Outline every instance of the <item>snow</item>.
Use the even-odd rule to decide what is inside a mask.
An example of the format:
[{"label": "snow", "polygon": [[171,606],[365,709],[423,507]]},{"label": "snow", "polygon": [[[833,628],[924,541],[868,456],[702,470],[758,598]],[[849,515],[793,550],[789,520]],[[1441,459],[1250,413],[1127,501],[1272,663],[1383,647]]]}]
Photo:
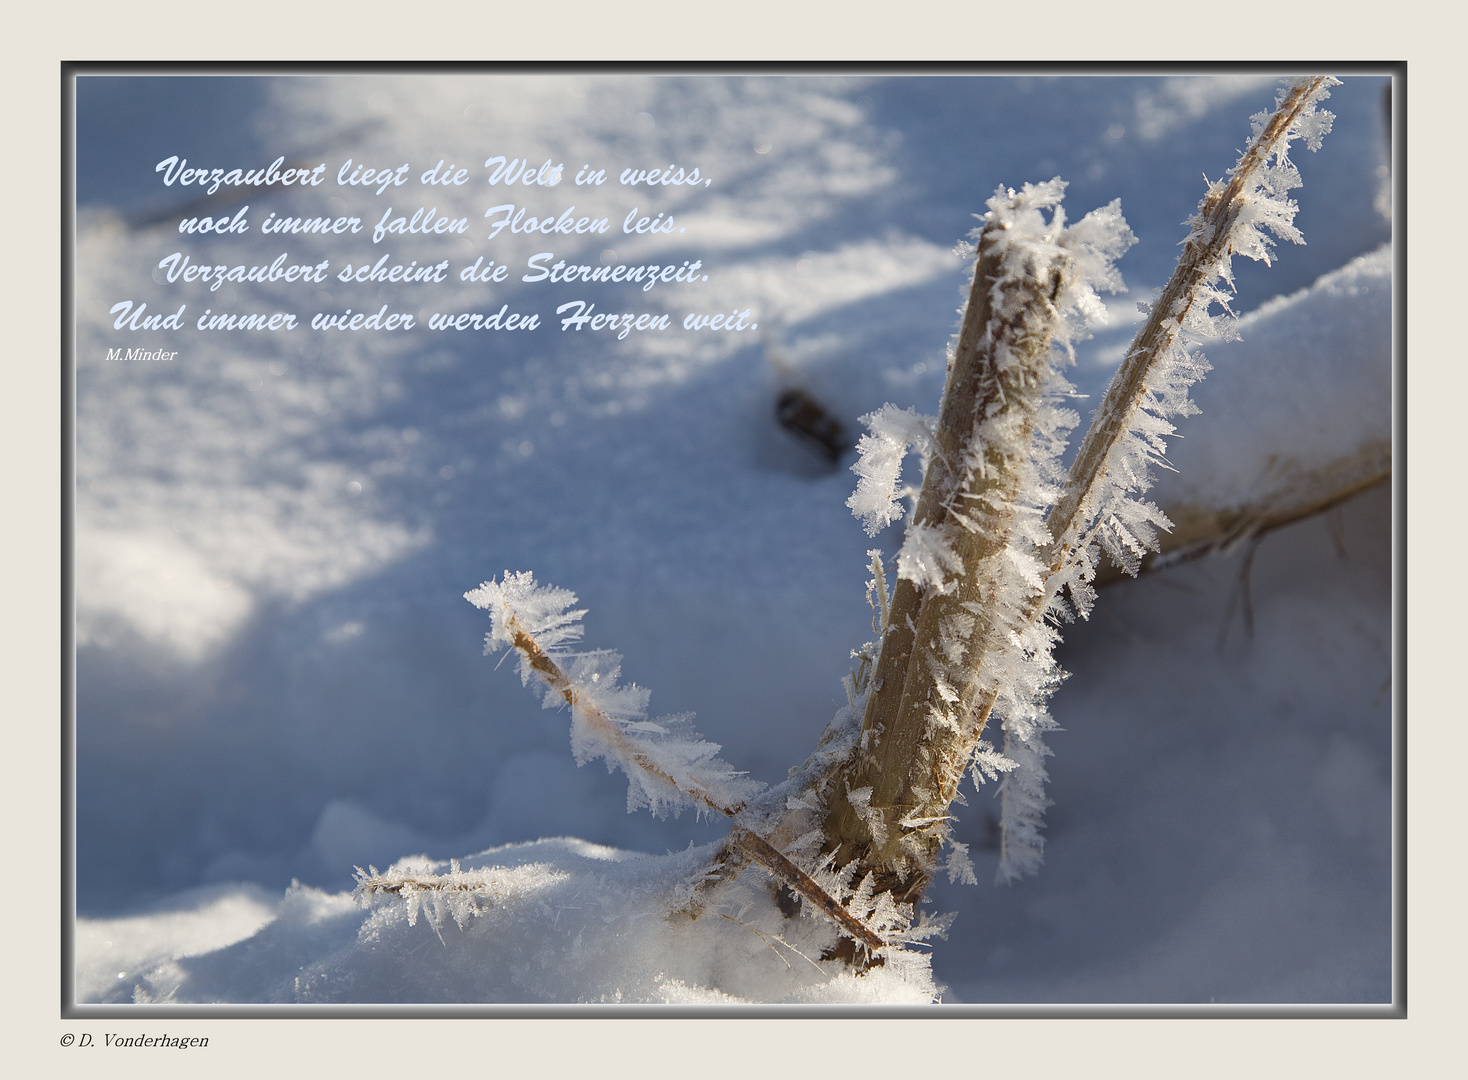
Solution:
[{"label": "snow", "polygon": [[1226,423],[1200,425],[1169,446],[1168,459],[1175,471],[1163,473],[1154,493],[1166,503],[1238,508],[1251,502],[1276,503],[1308,484],[1309,479],[1358,461],[1363,469],[1390,460],[1391,416],[1378,405],[1390,391],[1391,293],[1392,253],[1385,245],[1329,272],[1307,290],[1268,302],[1235,323],[1237,340],[1207,347],[1214,369],[1192,394],[1204,415],[1223,417]]},{"label": "snow", "polygon": [[178,971],[178,963],[191,957],[209,954],[249,938],[277,918],[279,899],[258,887],[213,885],[182,893],[169,905],[143,916],[88,920],[77,928],[76,947],[80,958],[75,973],[77,1001],[132,1001],[139,978],[158,980],[164,971]]},{"label": "snow", "polygon": [[[1381,1002],[1391,997],[1391,507],[1383,490],[1266,537],[1258,547],[1103,589],[1090,622],[1066,628],[1060,659],[1072,675],[1052,698],[1045,864],[1037,876],[995,889],[993,783],[954,813],[979,885],[934,882],[927,910],[958,913],[924,967],[854,976],[816,969],[827,925],[813,916],[775,923],[761,904],[678,922],[659,919],[725,824],[626,814],[622,780],[573,765],[564,722],[479,651],[485,627],[462,593],[509,566],[580,595],[591,649],[617,649],[625,676],[698,724],[732,766],[771,786],[807,757],[838,708],[852,649],[874,636],[863,590],[871,542],[844,506],[854,487],[774,424],[773,401],[787,382],[803,386],[849,429],[881,406],[933,412],[965,261],[950,251],[994,187],[1065,176],[1072,208],[1119,204],[1140,243],[1118,265],[1133,293],[1107,302],[1112,326],[1076,348],[1082,421],[1136,327],[1131,306],[1165,281],[1205,173],[1227,169],[1272,78],[712,78],[598,74],[560,77],[354,76],[248,80],[227,94],[218,80],[84,79],[78,95],[77,366],[77,1000],[103,1002],[340,1001],[787,1003],[1164,1002]],[[186,239],[142,219],[179,206],[151,173],[161,158],[266,164],[279,152],[416,166],[492,153],[644,166],[705,165],[711,187],[608,195],[597,207],[675,215],[688,240],[395,242],[394,260],[493,257],[513,266],[540,249],[583,263],[704,261],[708,283],[591,294],[609,310],[755,311],[759,333],[609,334],[533,332],[188,336],[170,363],[106,363],[111,304],[125,298],[231,310],[296,308],[296,293],[264,287],[187,293],[148,278],[157,261],[184,247],[204,262],[269,262],[283,247],[262,237]],[[1273,269],[1237,266],[1240,341],[1202,346],[1214,370],[1193,394],[1203,413],[1181,423],[1154,500],[1231,506],[1390,440],[1390,224],[1375,208],[1386,151],[1379,78],[1357,76],[1332,91],[1335,130],[1299,166],[1302,246],[1277,250]],[[455,857],[464,872],[497,871],[484,911],[412,922],[402,900],[354,901],[353,865],[448,871]],[[484,310],[484,293],[451,278],[432,298],[329,283],[309,310]],[[359,260],[363,248],[293,236],[291,256]],[[554,310],[533,286],[496,293],[492,310]],[[439,212],[477,220],[489,202],[441,193]],[[346,195],[349,211],[386,208],[374,195]],[[223,134],[208,119],[227,108],[245,119]],[[748,868],[738,884],[758,896],[762,871]]]}]

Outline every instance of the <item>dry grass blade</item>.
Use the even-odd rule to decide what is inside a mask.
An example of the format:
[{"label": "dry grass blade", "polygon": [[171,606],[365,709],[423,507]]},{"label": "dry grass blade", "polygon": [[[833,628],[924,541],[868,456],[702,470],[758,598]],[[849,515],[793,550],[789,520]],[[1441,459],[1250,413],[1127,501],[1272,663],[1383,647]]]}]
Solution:
[{"label": "dry grass blade", "polygon": [[704,789],[674,777],[634,746],[618,724],[578,696],[575,685],[550,655],[545,652],[512,614],[506,621],[513,646],[547,685],[560,694],[572,709],[619,753],[624,761],[630,762],[702,805],[734,821],[732,839],[738,847],[849,933],[875,951],[885,946],[882,939],[852,915],[814,880],[765,839],[737,822],[743,804],[725,805]]}]

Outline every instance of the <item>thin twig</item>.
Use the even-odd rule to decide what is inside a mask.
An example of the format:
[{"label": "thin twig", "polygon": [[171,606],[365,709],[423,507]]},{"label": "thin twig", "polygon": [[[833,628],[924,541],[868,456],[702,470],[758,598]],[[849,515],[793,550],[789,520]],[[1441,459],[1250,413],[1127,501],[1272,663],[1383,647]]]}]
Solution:
[{"label": "thin twig", "polygon": [[1302,81],[1290,90],[1269,121],[1238,162],[1226,186],[1209,192],[1199,209],[1198,220],[1174,272],[1133,343],[1110,386],[1079,449],[1065,489],[1046,522],[1053,540],[1049,560],[1052,574],[1060,571],[1078,548],[1080,520],[1104,474],[1113,446],[1131,427],[1146,394],[1146,378],[1167,353],[1182,330],[1183,322],[1206,285],[1216,274],[1220,259],[1231,251],[1232,231],[1242,209],[1242,195],[1258,170],[1276,150],[1298,117],[1334,79],[1321,76]]},{"label": "thin twig", "polygon": [[513,646],[548,685],[565,699],[568,705],[616,749],[622,760],[630,762],[683,794],[733,821],[732,839],[741,849],[848,932],[874,950],[882,949],[886,943],[846,909],[813,879],[761,836],[739,823],[738,818],[745,804],[725,805],[705,789],[685,780],[680,782],[635,747],[616,722],[578,696],[571,680],[525,629],[512,612],[506,612],[507,624]]}]

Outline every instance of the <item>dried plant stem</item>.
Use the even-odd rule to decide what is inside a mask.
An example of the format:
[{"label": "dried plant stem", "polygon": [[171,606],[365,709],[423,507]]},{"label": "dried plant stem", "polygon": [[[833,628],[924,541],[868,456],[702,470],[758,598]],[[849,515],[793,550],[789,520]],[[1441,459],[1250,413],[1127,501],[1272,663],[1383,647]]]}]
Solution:
[{"label": "dried plant stem", "polygon": [[[1144,573],[1234,549],[1237,545],[1257,539],[1279,529],[1330,510],[1389,483],[1392,477],[1391,446],[1388,441],[1363,447],[1358,453],[1329,463],[1282,491],[1243,506],[1221,507],[1186,503],[1164,503],[1161,508],[1174,526],[1160,543],[1160,550],[1143,559],[1139,570]],[[1098,569],[1095,585],[1098,589],[1126,577],[1124,571],[1109,564]]]},{"label": "dried plant stem", "polygon": [[1104,476],[1115,445],[1131,427],[1147,393],[1147,376],[1175,344],[1191,311],[1201,300],[1231,249],[1233,228],[1244,205],[1243,195],[1269,157],[1280,149],[1296,119],[1336,80],[1324,75],[1299,82],[1291,89],[1233,170],[1226,185],[1215,185],[1200,205],[1197,222],[1171,277],[1113,379],[1079,449],[1066,488],[1046,522],[1053,539],[1049,559],[1052,574],[1061,570],[1075,553],[1090,541],[1081,528],[1090,507],[1092,494]]},{"label": "dried plant stem", "polygon": [[484,882],[475,880],[447,878],[431,874],[392,876],[370,873],[357,867],[357,887],[359,894],[368,897],[379,895],[403,896],[419,892],[481,892],[484,888]]},{"label": "dried plant stem", "polygon": [[532,669],[565,700],[568,706],[616,750],[623,760],[633,762],[645,772],[706,807],[723,815],[734,817],[742,809],[742,805],[726,806],[703,788],[689,782],[676,779],[634,746],[617,723],[577,695],[575,685],[549,654],[545,652],[515,616],[508,615],[506,621],[513,648],[521,654]]},{"label": "dried plant stem", "polygon": [[[1087,433],[1062,491],[1045,522],[1050,537],[1037,551],[1040,587],[1029,590],[1001,626],[998,575],[1014,571],[999,557],[1016,523],[1001,508],[1016,506],[1022,465],[980,435],[980,425],[1009,412],[1005,452],[1021,454],[1029,430],[1016,435],[1038,408],[1060,315],[1055,307],[1068,271],[1064,258],[1032,268],[1027,282],[1000,272],[999,231],[992,220],[980,236],[975,277],[942,403],[933,455],[909,528],[946,527],[964,569],[938,590],[902,578],[894,593],[866,705],[859,748],[827,781],[825,830],[836,865],[871,870],[899,902],[918,901],[936,864],[949,806],[996,703],[1009,692],[984,666],[1012,653],[1020,639],[1050,655],[1034,634],[1067,586],[1080,612],[1088,610],[1095,571],[1091,550],[1099,529],[1112,527],[1126,546],[1140,555],[1162,515],[1149,507],[1121,510],[1129,490],[1146,489],[1145,466],[1128,458],[1123,440],[1163,421],[1142,418],[1143,411],[1187,410],[1184,388],[1207,368],[1200,359],[1188,357],[1178,341],[1186,329],[1209,325],[1208,305],[1226,296],[1215,287],[1246,228],[1244,216],[1272,156],[1279,163],[1300,122],[1335,80],[1321,77],[1297,81],[1281,98],[1224,184],[1214,184],[1200,207],[1177,268],[1125,359]],[[1294,208],[1282,199],[1266,207],[1279,216],[1263,223],[1277,233],[1298,238],[1287,221]],[[965,637],[962,660],[952,656],[953,620],[970,616],[978,623]],[[1001,304],[994,295],[1001,280],[1012,295]],[[1029,294],[1022,308],[1013,302],[1021,289]],[[1102,499],[1119,501],[1114,511],[1100,506]]]},{"label": "dried plant stem", "polygon": [[[1261,167],[1287,143],[1292,125],[1337,80],[1325,75],[1299,81],[1289,90],[1232,171],[1227,184],[1215,184],[1203,200],[1179,262],[1112,381],[1079,448],[1065,488],[1045,523],[1053,539],[1047,557],[1049,581],[1055,582],[1078,554],[1085,551],[1103,521],[1092,521],[1096,489],[1104,481],[1119,440],[1132,429],[1148,395],[1149,377],[1173,350],[1194,307],[1207,305],[1211,286],[1232,249],[1234,227],[1244,207],[1245,195]],[[1043,618],[1055,593],[1053,584],[1035,599],[1026,617],[1032,622]],[[986,722],[998,696],[990,692],[979,704],[978,724]]]},{"label": "dried plant stem", "polygon": [[843,930],[873,950],[881,949],[885,943],[878,935],[853,916],[814,880],[765,839],[738,821],[744,804],[726,805],[706,790],[685,780],[680,782],[635,747],[616,722],[578,696],[575,685],[555,661],[513,615],[508,615],[506,628],[513,646],[547,685],[560,694],[579,717],[615,748],[623,761],[630,762],[709,809],[731,819],[733,826],[730,839],[747,856],[760,864],[840,926]]},{"label": "dried plant stem", "polygon": [[[858,861],[864,870],[874,870],[901,903],[921,895],[942,838],[941,827],[984,724],[970,722],[980,690],[976,678],[939,689],[935,653],[951,619],[978,619],[960,663],[943,665],[978,674],[999,627],[983,624],[996,584],[989,576],[1006,569],[997,565],[1014,521],[989,507],[1008,505],[1016,494],[1018,462],[978,442],[980,424],[998,418],[1016,425],[1019,445],[1027,443],[1031,414],[1038,405],[1059,317],[1055,302],[1065,286],[1068,267],[1062,255],[1047,265],[1036,265],[1026,280],[1002,279],[1002,226],[990,223],[979,236],[975,274],[943,396],[932,455],[913,517],[913,524],[944,529],[967,573],[946,591],[899,577],[893,595],[863,717],[861,749],[828,782],[826,833],[838,866]],[[853,805],[850,793],[871,788],[860,809]],[[957,724],[933,722],[938,713],[960,718]],[[964,467],[981,458],[982,467]],[[1002,350],[1009,362],[996,362]]]}]

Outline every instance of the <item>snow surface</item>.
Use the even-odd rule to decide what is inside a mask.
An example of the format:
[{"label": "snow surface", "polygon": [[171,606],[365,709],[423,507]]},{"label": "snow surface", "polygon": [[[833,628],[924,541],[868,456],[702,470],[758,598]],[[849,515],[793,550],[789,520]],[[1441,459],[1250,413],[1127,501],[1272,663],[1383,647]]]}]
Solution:
[{"label": "snow surface", "polygon": [[1177,471],[1162,474],[1154,492],[1163,502],[1238,509],[1252,502],[1270,503],[1300,486],[1306,478],[1329,473],[1338,463],[1390,458],[1392,415],[1381,407],[1391,392],[1391,369],[1382,359],[1390,355],[1392,318],[1392,253],[1385,245],[1329,273],[1305,291],[1269,301],[1234,324],[1240,340],[1215,344],[1206,350],[1215,368],[1191,395],[1205,414],[1227,420],[1220,424],[1200,424],[1169,446],[1168,459]]},{"label": "snow surface", "polygon": [[[284,79],[82,78],[78,92],[76,997],[85,1001],[925,1001],[923,976],[830,979],[737,911],[666,925],[652,913],[722,823],[626,814],[623,779],[573,765],[564,722],[479,651],[487,625],[461,595],[509,567],[576,592],[588,611],[586,645],[622,653],[624,678],[652,689],[657,713],[690,711],[732,765],[769,784],[806,757],[843,697],[850,650],[873,636],[863,592],[870,541],[844,505],[855,484],[775,425],[774,402],[784,384],[801,385],[851,432],[882,403],[934,412],[965,265],[951,250],[995,187],[1064,176],[1070,217],[1117,199],[1140,243],[1119,264],[1133,295],[1108,301],[1114,326],[1079,348],[1073,381],[1095,401],[1137,323],[1130,304],[1164,282],[1207,174],[1223,174],[1274,92],[1272,78],[375,77]],[[994,803],[970,789],[956,829],[984,885],[933,884],[928,908],[958,915],[932,950],[932,984],[952,1002],[1389,1001],[1391,990],[1391,559],[1389,498],[1380,490],[1238,553],[1104,589],[1090,622],[1067,629],[1059,660],[1073,674],[1053,700],[1046,862],[1036,878],[992,888]],[[260,236],[179,239],[180,195],[158,183],[152,166],[170,154],[233,165],[291,158],[475,165],[490,153],[711,171],[707,190],[587,194],[587,210],[673,214],[688,233],[672,238],[462,240],[393,244],[393,258],[521,261],[540,249],[587,263],[704,260],[708,283],[585,293],[609,310],[755,311],[760,333],[565,334],[546,316],[578,289],[505,283],[489,309],[541,310],[548,325],[532,333],[158,335],[171,363],[104,361],[118,341],[106,309],[122,298],[219,310],[485,310],[485,291],[450,280],[431,294],[328,283],[307,302],[297,290],[166,285],[150,269],[175,249],[229,264],[274,258],[282,243]],[[1299,153],[1302,248],[1281,249],[1273,269],[1238,264],[1242,341],[1204,348],[1213,367],[1153,497],[1231,505],[1293,461],[1304,468],[1390,437],[1389,223],[1377,209],[1387,164],[1380,78],[1348,78],[1325,105],[1339,118],[1318,154]],[[351,867],[419,856],[505,869],[502,906],[457,923],[409,922],[403,903],[354,904]],[[256,210],[369,213],[401,200],[323,188],[320,198],[250,200]],[[378,246],[291,239],[292,255],[358,262]],[[482,218],[480,187],[435,193],[442,213]],[[899,524],[876,541],[896,551]]]}]

